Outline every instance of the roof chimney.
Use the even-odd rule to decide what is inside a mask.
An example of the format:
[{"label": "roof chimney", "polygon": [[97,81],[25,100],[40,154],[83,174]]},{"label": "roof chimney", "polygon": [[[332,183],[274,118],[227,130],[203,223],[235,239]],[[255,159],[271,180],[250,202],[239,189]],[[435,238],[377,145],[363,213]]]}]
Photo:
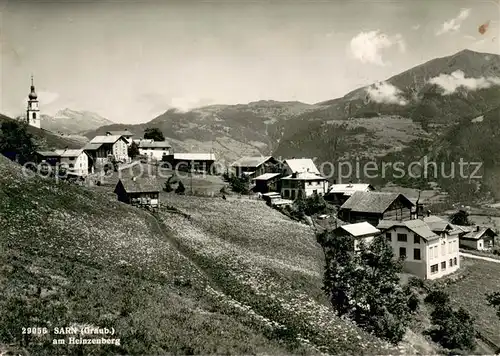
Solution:
[{"label": "roof chimney", "polygon": [[476,226],[476,232],[479,232],[480,230],[480,226],[478,226],[480,225]]}]

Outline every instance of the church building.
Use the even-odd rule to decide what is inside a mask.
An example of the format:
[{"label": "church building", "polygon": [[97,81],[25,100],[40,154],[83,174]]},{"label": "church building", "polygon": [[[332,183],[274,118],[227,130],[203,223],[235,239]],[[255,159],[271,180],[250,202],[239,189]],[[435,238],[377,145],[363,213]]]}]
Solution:
[{"label": "church building", "polygon": [[26,120],[28,125],[36,127],[41,129],[40,111],[39,106],[39,102],[37,99],[37,95],[35,91],[35,87],[33,83],[33,75],[31,78],[31,89],[30,93],[28,97],[28,102]]}]

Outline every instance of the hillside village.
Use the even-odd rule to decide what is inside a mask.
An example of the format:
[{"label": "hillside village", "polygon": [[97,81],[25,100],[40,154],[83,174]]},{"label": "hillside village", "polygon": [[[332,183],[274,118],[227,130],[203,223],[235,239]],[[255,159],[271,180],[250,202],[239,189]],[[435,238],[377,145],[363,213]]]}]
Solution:
[{"label": "hillside village", "polygon": [[[394,267],[403,285],[421,285],[420,295],[430,294],[434,286],[456,285],[470,273],[469,260],[492,264],[498,264],[498,231],[493,225],[470,222],[469,216],[473,215],[470,207],[456,207],[449,215],[433,213],[419,190],[417,196],[408,196],[395,188],[380,189],[367,182],[357,181],[340,182],[323,175],[313,158],[302,157],[244,156],[229,164],[220,161],[213,152],[175,152],[157,128],[150,128],[140,137],[128,130],[107,132],[93,137],[80,148],[52,145],[51,149],[36,149],[30,156],[33,170],[43,178],[48,190],[59,191],[63,199],[71,199],[70,192],[81,199],[84,195],[89,207],[98,204],[108,206],[106,215],[122,210],[131,216],[144,216],[158,231],[158,242],[167,234],[181,253],[199,270],[213,247],[203,246],[205,235],[217,234],[216,249],[230,260],[233,253],[244,259],[225,238],[249,240],[245,249],[257,249],[267,264],[276,264],[275,274],[281,275],[279,264],[284,263],[289,274],[300,273],[306,287],[299,287],[280,276],[273,288],[286,285],[287,298],[297,303],[300,293],[319,292],[317,277],[323,275],[327,281],[324,259],[329,267],[332,250],[341,246],[336,255],[364,256],[372,245],[380,249],[379,240],[389,249],[379,251],[381,256],[388,252],[395,267],[401,262],[401,271]],[[237,263],[228,267],[216,259],[207,276],[238,287],[224,291],[238,302],[250,305],[270,323],[283,322],[286,328],[296,328],[293,334],[273,334],[265,338],[280,340],[272,349],[276,350],[290,352],[290,337],[295,340],[309,353],[313,350],[337,354],[342,343],[326,330],[322,334],[298,322],[300,312],[292,311],[288,314],[279,300],[266,296],[264,303],[274,303],[281,312],[276,315],[238,294],[238,288],[247,288],[243,282],[219,275],[225,268],[235,268]],[[440,353],[452,344],[440,344],[420,335],[417,327],[413,327],[399,342],[402,353]],[[468,349],[487,353],[498,351],[500,340],[492,335],[492,327],[481,323],[481,329],[471,335],[475,341]],[[37,94],[32,80],[25,125],[40,129],[40,109]],[[309,266],[297,261],[295,253],[302,255],[304,251],[288,251],[284,244],[264,240],[281,234],[285,240],[289,233],[297,245],[307,244]],[[332,323],[333,311],[311,301],[316,316],[321,315]],[[233,221],[244,220],[253,233],[223,220],[226,213]],[[132,224],[121,236],[126,239],[143,235]],[[374,340],[370,347],[375,354],[393,348]],[[279,263],[267,254],[291,253]],[[71,216],[79,226],[86,223],[75,209]],[[15,162],[22,163],[17,152],[8,151],[6,156]],[[17,167],[3,163],[1,168],[16,176]],[[29,185],[27,178],[5,179],[9,185],[18,180]],[[452,308],[468,307],[452,299]],[[259,251],[271,243],[275,244],[271,251]],[[364,349],[358,345],[351,352],[356,355]],[[63,184],[63,188],[55,188],[47,181]],[[4,223],[12,229],[8,216],[3,216]],[[272,235],[264,231],[264,226],[272,230]],[[113,230],[108,230],[113,245]],[[352,336],[371,339],[374,332],[369,336]],[[287,226],[286,230],[278,230],[281,225]],[[189,283],[175,279],[177,284]],[[482,311],[489,309],[485,302]],[[301,335],[307,335],[304,343]]]}]

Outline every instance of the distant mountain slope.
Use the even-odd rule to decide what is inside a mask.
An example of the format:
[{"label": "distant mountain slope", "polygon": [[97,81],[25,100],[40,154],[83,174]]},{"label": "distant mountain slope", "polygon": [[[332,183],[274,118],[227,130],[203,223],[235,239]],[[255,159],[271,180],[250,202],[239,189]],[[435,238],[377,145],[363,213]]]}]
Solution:
[{"label": "distant mountain slope", "polygon": [[346,119],[350,117],[373,117],[381,115],[398,115],[411,118],[416,121],[421,121],[425,119],[430,122],[444,123],[455,120],[465,115],[476,115],[500,105],[500,56],[495,54],[480,53],[467,50],[463,50],[453,55],[434,59],[392,77],[383,82],[354,90],[343,97],[319,103],[320,109],[304,114],[304,119],[318,119],[324,121]]},{"label": "distant mountain slope", "polygon": [[87,111],[78,111],[65,108],[67,109],[60,110],[55,116],[42,115],[41,120],[41,127],[50,131],[65,134],[77,134],[91,130],[94,130],[102,126],[114,124],[113,122],[95,113]]},{"label": "distant mountain slope", "polygon": [[313,105],[297,102],[258,101],[247,104],[229,105],[214,105],[183,112],[173,109],[169,110],[147,123],[138,125],[120,125],[116,124],[102,127],[96,130],[87,132],[86,137],[91,138],[110,130],[123,130],[127,128],[140,138],[147,127],[156,127],[162,130],[167,140],[171,142],[174,148],[178,150],[201,151],[208,151],[213,149],[217,155],[230,161],[245,155],[252,155],[267,154],[273,151],[288,126],[292,125],[295,118],[303,113],[315,109]]},{"label": "distant mountain slope", "polygon": [[[84,143],[80,140],[64,137],[53,132],[51,132],[45,129],[39,129],[28,125],[28,130],[36,139],[41,148],[46,149],[62,149],[66,147],[71,148],[78,148],[83,147]],[[7,116],[0,114],[0,124],[5,121],[10,120],[15,120]]]}]

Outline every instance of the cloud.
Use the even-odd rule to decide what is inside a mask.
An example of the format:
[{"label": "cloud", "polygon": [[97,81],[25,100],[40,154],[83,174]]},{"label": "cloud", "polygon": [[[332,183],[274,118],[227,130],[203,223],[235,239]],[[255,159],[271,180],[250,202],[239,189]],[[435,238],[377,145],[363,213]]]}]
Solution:
[{"label": "cloud", "polygon": [[48,105],[54,102],[59,98],[59,94],[54,92],[42,91],[37,91],[38,97],[38,99],[40,103],[40,105]]},{"label": "cloud", "polygon": [[470,14],[471,9],[461,9],[461,10],[457,17],[454,18],[444,22],[439,30],[436,31],[436,36],[439,36],[443,34],[452,32],[456,32],[460,29],[462,22],[466,19],[467,19]]},{"label": "cloud", "polygon": [[471,91],[488,88],[495,85],[500,85],[500,77],[489,77],[469,78],[465,78],[464,71],[458,70],[450,74],[440,74],[439,76],[429,79],[428,82],[438,86],[444,90],[443,95],[449,95],[454,93],[457,89],[461,87]]},{"label": "cloud", "polygon": [[213,100],[205,98],[197,99],[199,98],[174,97],[176,98],[172,98],[170,102],[170,106],[184,112],[197,108],[208,105],[213,103]]},{"label": "cloud", "polygon": [[399,34],[393,36],[389,36],[377,30],[376,31],[364,32],[359,33],[358,35],[351,39],[350,48],[352,55],[357,59],[364,63],[370,63],[382,66],[386,65],[382,57],[382,52],[396,45],[398,45],[400,52],[404,52],[406,48],[405,43],[401,35]]},{"label": "cloud", "polygon": [[412,27],[413,30],[417,30],[420,29],[421,25],[419,24],[417,24],[413,26]]},{"label": "cloud", "polygon": [[394,104],[403,106],[408,104],[408,101],[402,97],[402,91],[396,87],[389,83],[385,82],[381,82],[374,84],[366,89],[369,99],[377,103]]}]

